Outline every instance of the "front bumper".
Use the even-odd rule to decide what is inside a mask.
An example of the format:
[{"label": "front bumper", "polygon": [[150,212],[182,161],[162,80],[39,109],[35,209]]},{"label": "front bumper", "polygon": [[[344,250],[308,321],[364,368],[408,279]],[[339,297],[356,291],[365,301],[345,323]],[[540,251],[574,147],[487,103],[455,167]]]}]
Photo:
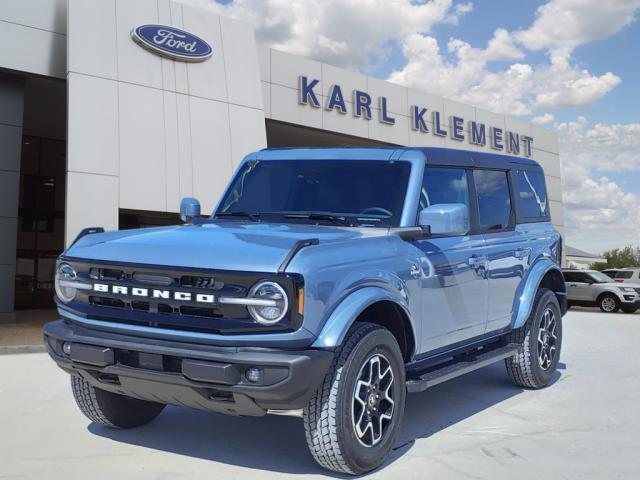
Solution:
[{"label": "front bumper", "polygon": [[[621,306],[627,307],[631,307],[640,308],[640,298],[633,296],[628,295],[624,295],[622,300],[621,302]],[[631,298],[626,298],[629,297]]]},{"label": "front bumper", "polygon": [[[333,359],[333,352],[322,350],[291,351],[276,349],[241,347],[216,347],[191,343],[150,339],[94,330],[62,320],[44,325],[44,341],[50,355],[63,370],[82,377],[97,388],[140,399],[235,415],[260,416],[271,411],[297,410],[302,408],[320,385]],[[244,373],[251,367],[261,370],[260,381],[251,384]],[[68,354],[62,350],[67,342]]]}]

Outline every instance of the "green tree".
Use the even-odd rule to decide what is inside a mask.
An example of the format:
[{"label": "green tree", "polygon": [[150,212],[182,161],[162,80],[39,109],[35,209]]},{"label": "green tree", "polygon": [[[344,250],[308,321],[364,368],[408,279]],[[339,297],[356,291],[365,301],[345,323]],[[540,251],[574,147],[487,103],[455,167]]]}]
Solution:
[{"label": "green tree", "polygon": [[615,268],[636,267],[640,266],[640,248],[635,248],[631,246],[627,246],[621,249],[617,248],[606,251],[601,256],[606,259],[606,262],[600,262],[592,264],[591,267],[597,270],[602,270],[610,268]]}]

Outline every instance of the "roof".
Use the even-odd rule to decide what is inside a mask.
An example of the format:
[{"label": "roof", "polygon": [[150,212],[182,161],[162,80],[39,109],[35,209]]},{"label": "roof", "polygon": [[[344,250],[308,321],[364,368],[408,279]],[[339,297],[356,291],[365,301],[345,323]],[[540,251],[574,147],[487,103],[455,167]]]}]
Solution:
[{"label": "roof", "polygon": [[472,166],[491,168],[520,167],[541,169],[540,165],[534,160],[515,156],[455,149],[428,147],[362,147],[316,148],[267,148],[248,156],[249,159],[273,160],[294,159],[311,159],[320,160],[324,159],[381,160],[415,159],[422,157],[428,164],[437,165],[449,165]]},{"label": "roof", "polygon": [[566,245],[566,249],[565,251],[567,256],[594,259],[598,259],[603,258],[599,255],[591,254],[591,253],[583,251],[573,247]]}]

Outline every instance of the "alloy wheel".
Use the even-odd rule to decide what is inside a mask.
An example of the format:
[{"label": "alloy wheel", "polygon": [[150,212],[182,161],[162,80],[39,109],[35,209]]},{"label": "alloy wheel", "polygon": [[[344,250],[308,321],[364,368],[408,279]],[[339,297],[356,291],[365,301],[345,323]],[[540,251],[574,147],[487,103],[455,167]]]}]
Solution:
[{"label": "alloy wheel", "polygon": [[354,388],[352,406],[352,420],[354,431],[359,442],[366,447],[373,447],[380,442],[392,421],[395,403],[393,397],[394,374],[390,363],[384,355],[378,353],[371,356],[365,361],[358,374],[356,384]]},{"label": "alloy wheel", "polygon": [[612,312],[615,310],[616,306],[615,300],[612,297],[608,296],[604,298],[603,298],[601,302],[602,309],[606,312]]},{"label": "alloy wheel", "polygon": [[558,339],[556,333],[557,323],[555,314],[552,309],[546,308],[543,313],[543,317],[540,326],[538,334],[538,340],[537,344],[538,348],[538,359],[540,367],[545,370],[549,369],[555,358],[557,351],[557,343]]}]

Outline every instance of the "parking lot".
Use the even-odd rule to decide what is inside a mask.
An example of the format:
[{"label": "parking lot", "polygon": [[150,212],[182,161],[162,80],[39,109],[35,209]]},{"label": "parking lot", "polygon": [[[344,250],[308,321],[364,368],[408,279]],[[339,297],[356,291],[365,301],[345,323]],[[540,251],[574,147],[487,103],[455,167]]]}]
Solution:
[{"label": "parking lot", "polygon": [[[606,314],[584,309],[570,311],[565,318],[561,368],[551,386],[541,391],[525,391],[510,384],[501,363],[409,397],[402,431],[391,460],[369,478],[387,479],[513,479],[640,478],[638,454],[640,447],[640,377],[637,352],[640,339],[640,314]],[[225,479],[322,477],[329,474],[315,464],[307,451],[301,420],[287,417],[239,418],[170,407],[153,423],[135,430],[117,431],[91,425],[75,406],[67,377],[44,353],[0,355],[0,479],[153,479],[214,478]]]}]

